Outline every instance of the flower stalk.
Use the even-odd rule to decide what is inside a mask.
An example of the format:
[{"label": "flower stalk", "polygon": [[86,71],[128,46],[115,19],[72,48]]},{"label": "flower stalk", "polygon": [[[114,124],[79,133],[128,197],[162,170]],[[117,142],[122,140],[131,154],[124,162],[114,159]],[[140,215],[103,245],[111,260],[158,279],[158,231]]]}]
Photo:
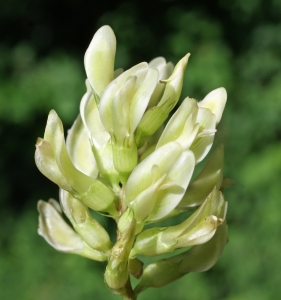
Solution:
[{"label": "flower stalk", "polygon": [[[120,295],[125,299],[136,299],[141,292],[150,287],[161,287],[191,272],[201,272],[209,269],[217,262],[227,241],[227,229],[226,218],[227,204],[221,191],[227,184],[223,177],[223,166],[224,150],[222,144],[215,149],[201,172],[195,179],[191,180],[196,165],[204,159],[212,147],[217,125],[221,119],[227,96],[224,87],[210,92],[201,102],[188,97],[179,105],[184,75],[190,55],[186,54],[175,66],[161,57],[155,58],[150,63],[143,62],[127,70],[114,70],[116,47],[116,38],[110,26],[103,26],[95,34],[85,54],[86,92],[80,103],[80,113],[69,131],[65,142],[63,123],[53,109],[49,114],[44,136],[36,141],[35,161],[39,170],[60,188],[59,203],[52,199],[47,202],[40,200],[38,204],[39,218],[39,234],[58,251],[76,254],[98,261],[108,261],[104,276],[107,287],[114,293]],[[117,229],[116,242],[111,241],[108,232],[92,216],[92,210],[115,220]],[[147,229],[146,225],[160,222],[168,218],[176,218],[179,214],[194,208],[193,214],[181,223],[166,227],[157,226]],[[155,262],[143,268],[143,262],[138,258],[139,254],[155,258]],[[157,259],[159,255],[172,253],[177,249],[186,249],[183,253],[164,259]],[[164,124],[170,113],[178,104],[178,108],[164,128]],[[136,277],[139,281],[134,290],[131,284],[130,276]],[[63,214],[69,219],[72,227],[65,222]]]}]

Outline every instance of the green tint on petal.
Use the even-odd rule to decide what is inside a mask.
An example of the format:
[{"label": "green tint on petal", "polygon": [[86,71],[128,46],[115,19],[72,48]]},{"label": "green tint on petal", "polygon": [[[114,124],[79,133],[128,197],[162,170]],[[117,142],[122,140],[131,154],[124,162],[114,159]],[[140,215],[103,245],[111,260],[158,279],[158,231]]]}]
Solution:
[{"label": "green tint on petal", "polygon": [[[108,142],[110,138],[110,134],[106,131],[101,121],[97,104],[95,100],[95,98],[92,92],[87,87],[87,91],[84,95],[81,101],[80,106],[80,112],[82,120],[87,131],[90,139],[92,143],[94,143],[96,147],[102,147]],[[86,86],[88,85],[88,81],[86,81]]]},{"label": "green tint on petal", "polygon": [[60,202],[63,208],[64,213],[65,213],[71,222],[75,230],[81,237],[90,247],[94,249],[102,252],[106,254],[112,246],[109,236],[105,229],[93,218],[89,211],[88,207],[83,204],[66,191],[60,189]]},{"label": "green tint on petal", "polygon": [[165,83],[165,89],[162,97],[157,105],[147,110],[140,122],[137,129],[136,136],[137,143],[144,137],[149,136],[155,133],[160,126],[161,126],[168,116],[170,112],[178,102],[182,90],[183,80],[184,74],[190,54],[188,54],[181,59],[175,67],[170,77],[166,80],[161,80],[161,83]]},{"label": "green tint on petal", "polygon": [[148,222],[154,222],[161,219],[170,213],[178,204],[181,200],[186,190],[189,183],[195,166],[195,162],[194,155],[191,151],[184,151],[174,163],[170,170],[168,171],[167,175],[160,188],[157,195],[157,200],[155,205],[152,211],[147,219]]},{"label": "green tint on petal", "polygon": [[112,211],[112,206],[114,199],[114,195],[112,191],[101,182],[86,175],[75,168],[67,152],[65,144],[62,123],[55,111],[51,111],[49,115],[44,137],[47,140],[39,140],[36,146],[35,158],[37,166],[42,173],[62,188],[68,191],[85,204],[95,210]]},{"label": "green tint on petal", "polygon": [[87,206],[92,209],[96,211],[106,211],[113,214],[114,216],[117,213],[114,205],[114,201],[115,197],[113,192],[104,184],[100,181],[98,180],[94,180],[92,184],[87,191],[86,191],[82,194],[78,194],[80,200]]},{"label": "green tint on petal", "polygon": [[[138,222],[146,219],[148,217],[155,207],[155,205],[157,198],[155,194],[158,188],[159,188],[166,176],[166,174],[164,174],[163,176],[158,179],[158,177],[154,183],[149,187],[139,194],[134,200],[131,205],[132,210],[133,208],[134,214],[134,216]],[[154,166],[156,169],[157,167],[155,164],[152,168],[152,170]]]},{"label": "green tint on petal", "polygon": [[[184,149],[188,149],[192,142],[195,137],[196,136],[192,137],[192,134],[197,115],[198,109],[196,100],[190,98],[186,98],[183,102],[179,108],[173,115],[166,126],[157,144],[157,148],[169,142],[174,141],[178,141],[180,144],[185,146]],[[197,132],[195,130],[195,135]]]},{"label": "green tint on petal", "polygon": [[93,249],[83,242],[81,238],[63,219],[61,215],[52,204],[40,200],[38,203],[39,219],[39,225],[38,234],[42,236],[48,243],[58,251],[63,252],[77,254],[99,261],[104,261],[108,258],[100,252]]},{"label": "green tint on petal", "polygon": [[167,259],[163,259],[148,265],[145,269],[141,280],[134,291],[137,295],[149,287],[160,288],[174,281],[191,272],[200,272],[207,271],[217,263],[227,242],[227,226],[224,222],[217,230],[214,236],[207,242],[201,245],[195,246],[185,252]]},{"label": "green tint on petal", "polygon": [[142,191],[148,188],[153,182],[153,178],[151,173],[151,169],[153,165],[157,165],[159,168],[159,172],[161,176],[168,173],[171,168],[180,155],[182,151],[182,149],[180,145],[174,142],[173,143],[169,143],[158,149],[141,162],[133,171],[128,179],[125,189],[125,199],[128,206]]},{"label": "green tint on petal", "polygon": [[131,253],[132,257],[138,254],[150,256],[158,255],[173,251],[178,248],[186,247],[203,243],[209,240],[215,233],[218,226],[221,225],[226,213],[226,203],[221,192],[217,190],[214,190],[200,207],[187,219],[183,222],[177,225],[161,228],[154,228],[146,230],[140,233],[137,238],[133,249]]},{"label": "green tint on petal", "polygon": [[188,187],[186,192],[181,201],[176,208],[180,209],[188,209],[202,204],[203,202],[215,187],[220,188],[221,181],[223,176],[223,173],[224,149],[223,145],[218,146],[210,157],[206,165],[198,176],[191,183]]},{"label": "green tint on petal", "polygon": [[114,75],[114,64],[116,48],[116,39],[113,30],[108,26],[103,26],[96,32],[85,54],[84,61],[86,73],[90,83],[95,93],[100,97],[107,86],[113,79]]},{"label": "green tint on petal", "polygon": [[189,231],[185,234],[181,236],[177,239],[178,242],[177,247],[181,248],[182,247],[186,247],[203,244],[210,240],[214,235],[217,229],[223,222],[223,220],[218,218],[215,216],[208,216],[203,220],[195,227]]},{"label": "green tint on petal", "polygon": [[[173,71],[173,72],[169,78],[165,80],[161,80],[161,82],[166,84],[166,87],[163,95],[159,103],[158,102],[158,106],[162,106],[167,101],[172,103],[173,104],[172,108],[175,106],[179,99],[181,93],[183,82],[184,74],[188,61],[190,55],[189,53],[181,59],[176,65]],[[175,92],[174,98],[171,99],[171,97],[170,90],[166,88],[169,87],[173,87],[173,88]]]},{"label": "green tint on petal", "polygon": [[203,272],[209,270],[218,261],[227,242],[227,226],[225,222],[224,224],[217,229],[216,233],[213,238],[206,243],[198,246],[193,247],[183,255],[182,254],[183,260],[180,267],[180,271],[185,273],[190,272]]},{"label": "green tint on petal", "polygon": [[129,135],[131,131],[130,128],[130,112],[131,102],[134,95],[137,78],[136,76],[130,76],[127,80],[117,92],[113,100],[112,105],[112,123],[114,130],[114,135],[118,142],[122,143],[125,137]]}]

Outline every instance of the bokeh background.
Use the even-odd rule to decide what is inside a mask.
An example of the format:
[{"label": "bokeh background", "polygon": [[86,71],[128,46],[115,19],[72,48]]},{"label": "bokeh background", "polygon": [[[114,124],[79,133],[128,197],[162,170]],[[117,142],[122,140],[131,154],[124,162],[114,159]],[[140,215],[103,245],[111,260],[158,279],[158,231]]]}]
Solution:
[{"label": "bokeh background", "polygon": [[[36,138],[43,135],[48,112],[52,108],[56,109],[67,130],[78,113],[79,103],[85,90],[83,60],[84,53],[94,33],[101,25],[108,24],[114,29],[118,42],[116,66],[127,68],[141,61],[148,61],[160,55],[175,63],[188,52],[192,53],[186,72],[182,98],[190,96],[200,100],[211,90],[223,86],[228,90],[228,102],[216,136],[215,145],[223,142],[225,146],[225,175],[234,179],[237,185],[224,191],[229,204],[228,220],[229,226],[229,242],[218,264],[208,272],[190,274],[162,289],[149,289],[141,294],[140,299],[212,300],[218,299],[237,300],[258,300],[279,299],[281,292],[281,65],[281,0],[223,0],[215,1],[203,0],[191,1],[161,0],[124,1],[24,0],[0,0],[0,215],[0,299],[36,300],[119,299],[107,290],[103,281],[104,264],[95,262],[76,256],[55,252],[37,233],[37,217],[36,204],[38,199],[58,198],[58,188],[36,170],[33,157]],[[103,220],[103,225],[110,229],[110,224]]]}]

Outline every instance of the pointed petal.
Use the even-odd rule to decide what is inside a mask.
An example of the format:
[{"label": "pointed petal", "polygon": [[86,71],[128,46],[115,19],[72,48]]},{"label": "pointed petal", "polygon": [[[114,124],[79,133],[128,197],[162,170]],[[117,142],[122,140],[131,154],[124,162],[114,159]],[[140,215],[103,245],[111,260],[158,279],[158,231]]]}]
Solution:
[{"label": "pointed petal", "polygon": [[[183,57],[177,64],[174,69],[173,72],[169,78],[165,80],[161,80],[162,83],[166,83],[166,87],[163,96],[158,105],[158,106],[162,106],[166,101],[171,102],[171,109],[175,106],[180,96],[182,88],[183,82],[184,74],[188,61],[190,55],[189,53]],[[169,99],[170,97],[169,89],[167,89],[168,86],[173,87],[174,91],[176,92],[173,99]]]},{"label": "pointed petal", "polygon": [[225,88],[221,87],[212,91],[208,94],[207,94],[203,100],[198,103],[199,107],[207,108],[211,110],[214,115],[215,113],[216,119],[216,125],[220,122],[225,106],[227,99],[227,94]]},{"label": "pointed petal", "polygon": [[170,77],[166,80],[161,80],[161,82],[166,84],[164,92],[162,97],[157,106],[152,107],[146,111],[139,124],[137,128],[136,136],[137,144],[141,138],[154,134],[167,118],[170,112],[178,102],[181,93],[183,81],[184,74],[190,54],[188,54],[181,59],[175,67]]}]

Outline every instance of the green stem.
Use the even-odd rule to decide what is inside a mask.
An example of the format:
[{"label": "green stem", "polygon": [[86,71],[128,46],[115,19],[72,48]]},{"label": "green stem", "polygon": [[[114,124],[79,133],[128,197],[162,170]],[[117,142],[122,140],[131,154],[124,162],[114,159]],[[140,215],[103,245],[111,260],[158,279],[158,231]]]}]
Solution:
[{"label": "green stem", "polygon": [[121,294],[123,299],[126,300],[135,300],[137,299],[137,295],[134,292],[131,285],[130,278],[131,277],[129,277],[123,289]]}]

